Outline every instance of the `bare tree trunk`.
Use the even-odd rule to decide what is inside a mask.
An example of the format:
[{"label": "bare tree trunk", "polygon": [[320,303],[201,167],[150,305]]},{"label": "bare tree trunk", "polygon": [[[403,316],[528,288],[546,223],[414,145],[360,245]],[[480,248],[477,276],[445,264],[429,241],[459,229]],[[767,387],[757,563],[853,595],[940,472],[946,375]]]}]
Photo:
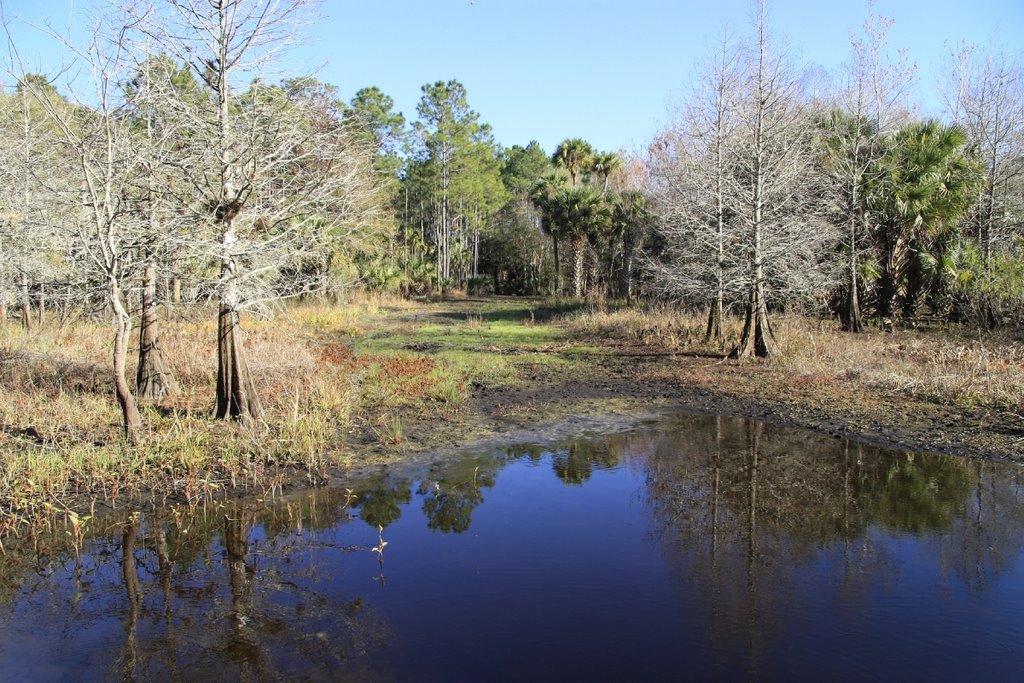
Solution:
[{"label": "bare tree trunk", "polygon": [[850,214],[849,237],[848,288],[845,304],[842,311],[844,330],[849,332],[860,333],[864,331],[863,323],[859,304],[857,274],[857,179],[851,185],[851,197],[848,207]]},{"label": "bare tree trunk", "polygon": [[717,296],[712,302],[709,308],[709,312],[705,336],[705,343],[715,343],[718,348],[721,348],[724,343],[723,318],[723,298],[721,288]]},{"label": "bare tree trunk", "polygon": [[[846,300],[843,311],[844,330],[849,332],[860,333],[864,331],[864,327],[859,302],[857,276],[857,264],[855,252],[851,249],[848,277],[849,283]],[[851,246],[853,243],[853,233],[851,229]]]},{"label": "bare tree trunk", "polygon": [[[724,166],[720,136],[716,145],[716,204],[717,240],[716,285],[715,297],[711,303],[705,337],[705,343],[713,343],[721,350],[725,345],[725,339],[723,327],[725,287],[725,212],[723,180]],[[721,122],[719,117],[718,125],[719,137],[721,134]]]},{"label": "bare tree trunk", "polygon": [[562,289],[560,261],[559,257],[558,240],[557,235],[552,232],[553,252],[555,275],[555,293],[560,294]]},{"label": "bare tree trunk", "polygon": [[142,317],[139,338],[139,355],[136,382],[136,391],[140,399],[158,400],[162,397],[176,393],[178,387],[164,365],[158,345],[158,340],[155,267],[151,264],[145,267],[141,301],[142,305]]},{"label": "bare tree trunk", "polygon": [[25,331],[31,331],[33,327],[31,316],[28,274],[22,271],[19,282],[19,302],[21,314],[21,322],[22,326]]},{"label": "bare tree trunk", "polygon": [[622,290],[628,304],[633,302],[633,278],[634,240],[633,236],[627,232],[624,238],[623,251],[622,282]]},{"label": "bare tree trunk", "polygon": [[218,345],[217,418],[233,418],[246,422],[262,417],[262,407],[247,363],[238,313],[226,304],[221,304],[218,325]]},{"label": "bare tree trunk", "polygon": [[[765,298],[763,266],[761,260],[760,227],[756,227],[754,241],[754,275],[750,291],[745,322],[740,342],[730,356],[738,358],[777,356],[778,350],[768,319],[767,303]],[[759,207],[756,212],[755,225],[759,224]]]},{"label": "bare tree trunk", "polygon": [[40,329],[44,326],[45,320],[45,308],[46,304],[45,289],[45,285],[40,282],[37,298],[37,324]]},{"label": "bare tree trunk", "polygon": [[123,306],[120,289],[116,279],[112,278],[108,281],[110,302],[113,308],[115,333],[113,359],[115,394],[122,412],[125,437],[128,443],[134,445],[138,443],[142,423],[136,399],[132,393],[126,377],[126,362],[128,343],[131,330],[131,320]]},{"label": "bare tree trunk", "polygon": [[769,357],[776,355],[778,351],[769,323],[767,313],[767,308],[762,287],[759,283],[752,286],[746,312],[745,322],[740,342],[730,355],[734,358]]}]

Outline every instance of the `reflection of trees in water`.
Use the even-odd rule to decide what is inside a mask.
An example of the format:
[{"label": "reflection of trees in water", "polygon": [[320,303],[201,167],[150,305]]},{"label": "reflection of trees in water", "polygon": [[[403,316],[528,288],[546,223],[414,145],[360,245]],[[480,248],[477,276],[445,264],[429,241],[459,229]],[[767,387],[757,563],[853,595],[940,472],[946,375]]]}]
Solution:
[{"label": "reflection of trees in water", "polygon": [[[647,472],[645,493],[668,558],[679,573],[701,589],[712,639],[745,646],[753,675],[761,655],[778,639],[782,615],[805,601],[800,571],[815,562],[815,592],[834,591],[836,610],[850,609],[899,576],[898,563],[886,554],[886,532],[918,534],[934,545],[946,576],[982,591],[1016,559],[1024,542],[1024,482],[1019,469],[940,456],[897,454],[733,418],[681,418],[676,428],[575,441],[558,448],[519,447],[435,465],[417,486],[429,528],[448,533],[468,530],[473,512],[506,464],[526,460],[540,465],[537,471],[571,486],[585,485],[599,470],[624,466]],[[339,569],[336,529],[348,522],[353,510],[371,527],[392,525],[413,499],[412,480],[381,474],[357,484],[355,490],[325,489],[274,506],[252,501],[98,521],[91,550],[77,569],[49,566],[36,577],[37,587],[14,596],[37,622],[63,624],[64,633],[101,620],[114,610],[122,615],[114,646],[122,645],[109,677],[174,679],[200,672],[202,678],[297,678],[323,671],[353,671],[363,653],[387,637],[383,627],[355,596],[339,596],[330,572]],[[115,589],[78,603],[79,595],[112,580]],[[19,567],[14,549],[0,559],[0,572]]]},{"label": "reflection of trees in water", "polygon": [[417,492],[423,497],[423,511],[428,521],[428,528],[444,532],[462,533],[470,528],[472,512],[484,501],[482,489],[494,486],[497,474],[509,460],[499,454],[493,454],[465,459],[432,467],[427,477],[421,481]]},{"label": "reflection of trees in water", "polygon": [[408,480],[401,478],[394,478],[386,474],[380,474],[358,484],[354,490],[351,505],[359,510],[360,518],[373,527],[381,527],[386,528],[401,517],[402,506],[409,503],[412,498],[412,485]]},{"label": "reflection of trees in water", "polygon": [[622,454],[622,440],[609,437],[602,439],[572,441],[567,447],[556,449],[551,454],[553,471],[560,481],[569,485],[579,485],[590,479],[595,469],[610,469],[619,464]]},{"label": "reflection of trees in water", "polygon": [[[110,679],[235,680],[292,679],[358,669],[363,654],[386,638],[386,628],[355,596],[340,596],[331,576],[339,568],[338,553],[364,549],[339,545],[332,529],[343,524],[348,515],[343,491],[329,489],[311,493],[300,500],[271,505],[253,501],[124,517],[116,522],[120,532],[85,555],[77,571],[90,598],[69,608],[69,579],[75,570],[56,568],[20,595],[21,607],[40,623],[65,623],[64,632],[72,634],[87,624],[95,638],[98,629],[122,643],[106,675]],[[117,610],[122,614],[123,637],[103,625]]]},{"label": "reflection of trees in water", "polygon": [[493,487],[499,472],[512,462],[523,459],[538,464],[546,454],[550,454],[552,470],[559,480],[568,485],[579,485],[590,479],[595,469],[611,469],[619,464],[623,455],[624,437],[612,436],[600,439],[572,441],[565,446],[549,449],[538,446],[516,446],[454,462],[435,465],[420,483],[417,493],[423,497],[423,511],[427,518],[429,529],[445,532],[461,533],[469,529],[473,512],[484,500],[483,489]]},{"label": "reflection of trees in water", "polygon": [[983,591],[1001,574],[1011,568],[1011,563],[1019,556],[1024,545],[1024,472],[1017,467],[1011,477],[1004,466],[979,461],[967,464],[972,476],[962,515],[955,518],[947,534],[934,539],[944,569],[973,590]]},{"label": "reflection of trees in water", "polygon": [[[744,634],[752,674],[769,638],[777,639],[781,617],[802,601],[798,569],[821,557],[831,562],[831,574],[823,580],[835,591],[837,608],[860,603],[855,596],[893,581],[899,570],[872,527],[932,536],[940,546],[942,560],[961,575],[978,566],[982,576],[1007,569],[1004,558],[1017,556],[1024,522],[1019,487],[1004,469],[997,475],[984,476],[984,465],[946,456],[885,453],[871,447],[830,440],[737,419],[694,419],[681,421],[680,428],[630,449],[632,456],[646,459],[647,493],[668,559],[703,590],[714,640],[729,640]],[[981,496],[975,504],[972,491]]]}]

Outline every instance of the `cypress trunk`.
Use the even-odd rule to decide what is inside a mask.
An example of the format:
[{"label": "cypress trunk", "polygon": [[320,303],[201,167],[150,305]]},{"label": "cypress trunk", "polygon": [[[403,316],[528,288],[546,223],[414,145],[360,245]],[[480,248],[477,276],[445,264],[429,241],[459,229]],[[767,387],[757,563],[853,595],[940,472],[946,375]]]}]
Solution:
[{"label": "cypress trunk", "polygon": [[262,409],[247,362],[238,313],[226,304],[221,304],[218,323],[218,343],[217,418],[232,418],[247,422],[261,417]]},{"label": "cypress trunk", "polygon": [[31,308],[30,303],[28,274],[23,272],[20,277],[18,289],[19,289],[19,305],[20,309],[22,326],[25,331],[31,331],[33,326],[31,316]]},{"label": "cypress trunk", "polygon": [[158,345],[158,337],[155,268],[151,265],[145,267],[141,301],[142,307],[142,318],[139,339],[139,353],[136,380],[136,388],[139,399],[158,400],[164,396],[176,393],[177,389],[176,384],[164,364]]},{"label": "cypress trunk", "polygon": [[843,329],[848,332],[859,333],[864,332],[864,327],[859,303],[857,271],[857,254],[856,250],[857,242],[857,218],[853,200],[849,209],[852,213],[850,218],[849,243],[850,250],[848,268],[848,289],[842,312]]},{"label": "cypress trunk", "polygon": [[705,343],[713,343],[720,349],[724,343],[723,320],[723,303],[720,291],[719,296],[714,300],[709,308],[708,318],[705,335]]},{"label": "cypress trunk", "polygon": [[134,445],[138,443],[138,437],[142,423],[136,399],[132,393],[126,377],[126,361],[128,344],[131,328],[131,321],[122,304],[120,289],[116,282],[111,281],[109,293],[114,311],[114,323],[115,329],[113,361],[115,395],[122,412],[125,438],[128,443]]},{"label": "cypress trunk", "polygon": [[744,326],[740,342],[730,355],[734,358],[769,357],[777,355],[778,349],[768,320],[767,307],[760,278],[751,287]]}]

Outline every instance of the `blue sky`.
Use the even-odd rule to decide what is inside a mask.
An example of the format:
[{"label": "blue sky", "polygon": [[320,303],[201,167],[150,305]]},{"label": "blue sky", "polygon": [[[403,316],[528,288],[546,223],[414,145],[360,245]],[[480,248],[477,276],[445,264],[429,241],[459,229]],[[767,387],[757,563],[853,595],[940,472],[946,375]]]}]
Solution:
[{"label": "blue sky", "polygon": [[[362,86],[375,85],[394,98],[398,109],[413,119],[423,83],[456,78],[466,86],[471,106],[493,127],[497,140],[507,146],[537,140],[550,152],[565,137],[584,137],[603,150],[641,148],[666,118],[668,104],[683,88],[695,63],[727,26],[739,36],[749,31],[751,3],[739,0],[323,0],[319,21],[308,29],[309,39],[291,57],[293,69],[320,65],[320,79],[337,85],[346,101]],[[1024,47],[1024,0],[876,0],[875,13],[894,18],[890,45],[905,48],[921,68],[917,97],[924,113],[938,113],[936,87],[947,45],[963,39],[983,45],[998,44],[1013,52]],[[803,59],[833,71],[848,57],[850,30],[862,26],[868,5],[860,0],[775,0],[770,3],[771,26]],[[81,0],[0,0],[7,15],[23,15],[37,21],[48,15],[60,27],[85,3]],[[20,27],[14,36],[26,53],[46,64],[46,51]]]}]

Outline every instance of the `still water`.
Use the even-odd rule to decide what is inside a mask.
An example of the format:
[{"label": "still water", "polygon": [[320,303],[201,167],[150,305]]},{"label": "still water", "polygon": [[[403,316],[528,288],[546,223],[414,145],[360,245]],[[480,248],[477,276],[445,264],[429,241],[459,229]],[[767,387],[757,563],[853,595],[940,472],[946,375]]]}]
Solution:
[{"label": "still water", "polygon": [[274,502],[252,501],[97,520],[77,556],[64,540],[40,541],[39,554],[10,551],[0,559],[0,676],[6,680],[231,680],[296,679],[493,681],[500,680],[1020,680],[1024,643],[1024,471],[1019,466],[895,452],[737,419],[685,415],[631,432],[546,447],[521,446],[466,456],[415,469],[382,471],[368,478]]}]

